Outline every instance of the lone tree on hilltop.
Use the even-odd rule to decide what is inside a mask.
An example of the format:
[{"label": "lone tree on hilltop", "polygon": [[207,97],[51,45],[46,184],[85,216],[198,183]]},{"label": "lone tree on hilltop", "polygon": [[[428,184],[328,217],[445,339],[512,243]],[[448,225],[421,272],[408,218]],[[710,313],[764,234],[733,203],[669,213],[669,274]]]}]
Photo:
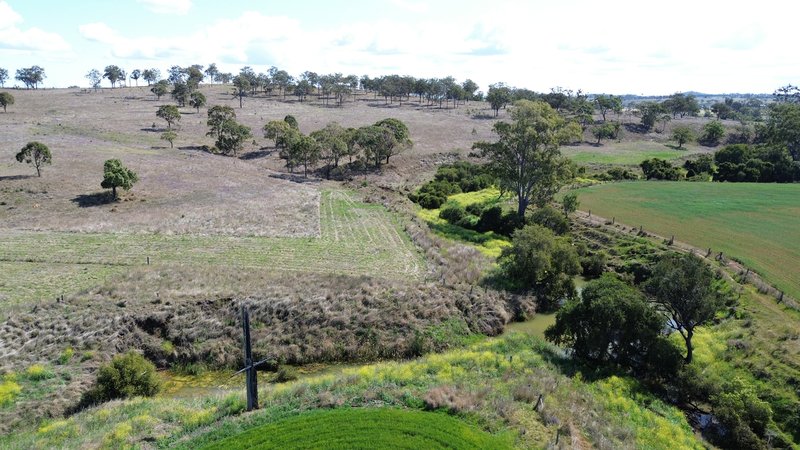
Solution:
[{"label": "lone tree on hilltop", "polygon": [[510,88],[501,83],[496,83],[498,84],[491,85],[487,94],[486,99],[490,104],[491,108],[495,113],[495,117],[497,117],[501,108],[505,108],[506,105],[512,101],[512,94]]},{"label": "lone tree on hilltop", "polygon": [[52,160],[52,156],[48,147],[44,144],[39,142],[34,141],[29,143],[18,152],[16,156],[16,160],[21,163],[24,162],[29,164],[33,164],[39,177],[41,176],[41,166],[51,164]]},{"label": "lone tree on hilltop", "polygon": [[172,124],[180,121],[181,116],[177,106],[173,105],[161,105],[157,111],[156,116],[165,120],[168,124],[168,129],[171,129]]},{"label": "lone tree on hilltop", "polygon": [[135,80],[136,85],[138,88],[138,79],[142,77],[142,73],[139,69],[135,69],[131,72],[130,77],[131,79]]},{"label": "lone tree on hilltop", "polygon": [[96,69],[91,69],[85,76],[90,82],[92,88],[97,91],[101,84],[102,76],[100,72]]},{"label": "lone tree on hilltop", "polygon": [[498,177],[502,189],[512,192],[517,196],[517,212],[520,223],[524,222],[524,214],[530,204],[542,206],[549,202],[564,183],[571,175],[569,160],[561,155],[559,146],[581,137],[581,127],[576,123],[567,121],[545,102],[522,100],[517,102],[511,113],[514,122],[510,123],[502,121],[495,123],[493,131],[500,136],[497,142],[476,142],[472,148],[480,150],[483,157],[488,157],[491,170]]},{"label": "lone tree on hilltop", "polygon": [[8,105],[12,105],[15,103],[15,99],[12,94],[11,94],[7,92],[0,92],[0,105],[2,105],[5,113]]},{"label": "lone tree on hilltop", "polygon": [[120,160],[116,159],[110,159],[104,162],[104,178],[101,183],[101,187],[107,189],[112,189],[112,195],[114,199],[117,199],[117,187],[128,190],[139,180],[137,174],[133,171],[123,166]]},{"label": "lone tree on hilltop", "polygon": [[234,89],[233,92],[233,96],[239,98],[240,109],[243,107],[242,102],[244,97],[246,97],[251,89],[251,84],[247,77],[243,75],[237,75],[233,80]]},{"label": "lone tree on hilltop", "polygon": [[115,65],[110,65],[105,67],[103,75],[103,78],[107,78],[111,84],[113,89],[118,81],[124,78],[124,74],[123,70],[119,67]]},{"label": "lone tree on hilltop", "polygon": [[4,87],[5,82],[8,80],[8,73],[7,69],[3,68],[0,68],[0,87]]},{"label": "lone tree on hilltop", "polygon": [[663,257],[654,267],[651,279],[646,283],[646,291],[653,296],[656,304],[668,317],[668,325],[680,334],[685,341],[686,351],[685,363],[691,363],[693,356],[693,347],[692,340],[696,327],[706,324],[713,319],[716,312],[722,304],[712,285],[715,277],[709,267],[698,257],[691,254],[671,254]]},{"label": "lone tree on hilltop", "polygon": [[142,77],[148,84],[148,86],[156,82],[160,79],[161,75],[160,70],[155,68],[151,69],[146,69],[142,71]]}]

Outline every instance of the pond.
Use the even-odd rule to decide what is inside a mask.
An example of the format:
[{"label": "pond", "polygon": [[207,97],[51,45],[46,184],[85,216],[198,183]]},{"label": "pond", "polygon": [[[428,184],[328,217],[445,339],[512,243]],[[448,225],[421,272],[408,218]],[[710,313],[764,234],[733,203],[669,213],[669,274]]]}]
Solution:
[{"label": "pond", "polygon": [[[521,322],[515,322],[507,324],[503,334],[514,332],[518,332],[533,335],[539,337],[544,338],[544,331],[551,325],[555,323],[556,317],[556,313],[537,313],[532,319]],[[587,282],[584,278],[579,276],[574,278],[577,293],[580,297],[583,288]]]}]

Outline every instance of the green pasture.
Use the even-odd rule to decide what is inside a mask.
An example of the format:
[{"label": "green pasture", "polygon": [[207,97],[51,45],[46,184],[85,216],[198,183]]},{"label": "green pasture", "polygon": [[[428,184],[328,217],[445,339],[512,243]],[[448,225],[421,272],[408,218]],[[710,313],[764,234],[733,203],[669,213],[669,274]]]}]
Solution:
[{"label": "green pasture", "polygon": [[582,164],[627,165],[638,165],[645,159],[657,158],[669,160],[677,159],[691,154],[702,153],[702,147],[687,145],[681,150],[674,149],[668,144],[650,141],[627,141],[617,142],[612,140],[604,142],[597,146],[586,145],[576,146],[566,146],[561,148],[561,153],[577,163]]},{"label": "green pasture", "polygon": [[644,230],[668,237],[674,235],[676,239],[701,248],[711,248],[714,252],[738,259],[794,298],[800,298],[800,229],[796,223],[800,213],[800,184],[655,182],[627,182],[591,186],[579,190],[580,209],[636,227],[643,226]]}]

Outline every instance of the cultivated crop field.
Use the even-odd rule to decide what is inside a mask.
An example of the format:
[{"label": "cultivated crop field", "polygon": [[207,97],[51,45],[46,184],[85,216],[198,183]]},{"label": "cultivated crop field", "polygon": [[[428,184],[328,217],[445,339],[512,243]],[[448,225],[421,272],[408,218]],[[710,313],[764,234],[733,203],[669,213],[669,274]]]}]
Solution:
[{"label": "cultivated crop field", "polygon": [[800,298],[800,230],[796,223],[800,213],[800,186],[792,184],[653,182],[628,182],[592,186],[579,190],[581,209],[635,227],[643,226],[644,230],[668,237],[674,235],[676,239],[703,248],[711,248],[716,253],[722,251],[726,256],[737,258],[793,297]]},{"label": "cultivated crop field", "polygon": [[421,274],[424,263],[408,237],[401,229],[399,221],[382,206],[357,202],[345,191],[325,191],[321,194],[319,237],[285,237],[227,236],[112,233],[80,233],[8,230],[0,234],[0,264],[8,269],[0,272],[0,293],[5,299],[4,305],[17,304],[73,292],[121,271],[125,267],[146,265],[148,256],[153,266],[202,266],[211,270],[215,267],[237,267],[269,271],[296,271],[356,275],[374,275],[389,278],[413,279]]}]

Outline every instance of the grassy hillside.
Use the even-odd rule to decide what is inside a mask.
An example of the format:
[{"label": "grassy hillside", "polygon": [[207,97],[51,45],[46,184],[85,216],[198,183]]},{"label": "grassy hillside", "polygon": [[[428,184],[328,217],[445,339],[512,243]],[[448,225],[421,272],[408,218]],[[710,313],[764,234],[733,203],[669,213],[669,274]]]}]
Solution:
[{"label": "grassy hillside", "polygon": [[676,239],[703,248],[711,247],[714,252],[722,252],[729,257],[735,257],[764,276],[769,281],[795,298],[800,298],[800,231],[796,220],[800,213],[800,185],[793,184],[707,183],[667,182],[631,182],[598,185],[581,189],[579,195],[582,210],[590,210],[595,214],[633,226],[643,226],[645,230],[664,236],[674,235]]},{"label": "grassy hillside", "polygon": [[[263,409],[251,414],[242,414],[243,400],[241,392],[211,395],[203,399],[167,398],[138,399],[111,402],[62,420],[55,420],[0,438],[0,447],[13,449],[39,447],[76,447],[173,446],[180,448],[195,448],[225,439],[245,439],[247,432],[318,408],[386,407],[445,412],[464,422],[444,421],[446,429],[464,429],[466,424],[492,434],[500,447],[510,439],[517,448],[539,448],[554,444],[557,434],[561,448],[599,446],[609,448],[702,448],[681,412],[650,395],[633,379],[616,376],[586,380],[557,348],[531,336],[513,334],[500,338],[488,339],[465,348],[406,362],[388,362],[344,370],[338,375],[325,375],[280,385],[262,386],[259,398]],[[543,407],[535,408],[540,394],[544,401]],[[308,419],[299,418],[291,423],[301,425]],[[433,418],[425,423],[436,425]]]}]

